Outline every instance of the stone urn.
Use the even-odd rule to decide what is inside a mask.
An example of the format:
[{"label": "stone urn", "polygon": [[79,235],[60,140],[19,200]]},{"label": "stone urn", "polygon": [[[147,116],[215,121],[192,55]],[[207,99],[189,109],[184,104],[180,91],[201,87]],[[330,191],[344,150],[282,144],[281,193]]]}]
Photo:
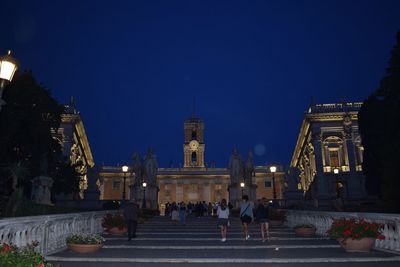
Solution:
[{"label": "stone urn", "polygon": [[343,238],[339,238],[337,239],[342,248],[343,248],[348,252],[370,252],[374,244],[375,240],[375,238],[367,237],[366,237],[359,239],[360,240],[349,238],[345,239]]},{"label": "stone urn", "polygon": [[120,228],[116,227],[112,227],[112,228],[107,229],[108,233],[114,235],[123,235],[127,233],[127,227]]},{"label": "stone urn", "polygon": [[294,230],[296,235],[302,237],[307,237],[314,236],[316,231],[317,230],[313,227],[296,227]]},{"label": "stone urn", "polygon": [[90,253],[95,252],[101,249],[103,245],[104,244],[72,244],[68,243],[67,246],[71,251],[78,253]]}]

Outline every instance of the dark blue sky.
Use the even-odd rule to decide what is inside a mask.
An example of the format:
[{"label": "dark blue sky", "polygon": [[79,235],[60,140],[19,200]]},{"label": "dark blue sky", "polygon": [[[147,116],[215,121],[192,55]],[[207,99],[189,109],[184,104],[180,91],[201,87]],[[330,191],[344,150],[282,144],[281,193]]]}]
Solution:
[{"label": "dark blue sky", "polygon": [[400,1],[215,1],[32,1],[2,0],[0,50],[3,55],[10,48],[23,69],[31,69],[35,77],[48,88],[60,102],[67,103],[73,94],[83,119],[96,164],[130,163],[133,151],[145,153],[149,145],[155,148],[160,166],[166,167],[172,159],[176,164],[183,161],[183,121],[191,115],[193,97],[196,97],[196,112],[206,123],[206,163],[215,160],[220,167],[226,167],[232,148],[236,145],[243,156],[258,145],[265,146],[265,153],[259,148],[254,158],[256,164],[274,163],[289,164],[304,113],[313,96],[319,104],[338,102],[343,98],[349,101],[361,101],[376,88],[385,70],[395,38],[396,31],[400,29]]}]

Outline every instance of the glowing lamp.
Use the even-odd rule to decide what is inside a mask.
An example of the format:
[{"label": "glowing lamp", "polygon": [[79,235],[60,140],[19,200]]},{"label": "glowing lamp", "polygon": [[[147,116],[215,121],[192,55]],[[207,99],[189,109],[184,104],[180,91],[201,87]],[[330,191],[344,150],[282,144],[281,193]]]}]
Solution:
[{"label": "glowing lamp", "polygon": [[129,167],[125,165],[123,167],[122,165],[122,170],[124,173],[128,172]]},{"label": "glowing lamp", "polygon": [[277,166],[270,166],[270,171],[271,173],[275,173],[277,168],[275,167]]},{"label": "glowing lamp", "polygon": [[11,51],[9,50],[7,55],[1,56],[0,59],[0,79],[11,81],[14,75],[14,74],[18,67],[18,64],[16,60],[12,57],[11,56]]}]

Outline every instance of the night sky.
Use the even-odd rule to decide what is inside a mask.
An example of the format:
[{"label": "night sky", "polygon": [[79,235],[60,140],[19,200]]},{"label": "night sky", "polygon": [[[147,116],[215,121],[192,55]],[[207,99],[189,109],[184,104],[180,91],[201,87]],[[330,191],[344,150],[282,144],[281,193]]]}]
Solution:
[{"label": "night sky", "polygon": [[160,167],[168,167],[171,161],[176,165],[183,162],[183,121],[192,115],[193,98],[196,103],[196,114],[205,121],[206,162],[216,161],[218,167],[226,167],[233,147],[237,146],[243,157],[253,149],[255,165],[270,163],[289,164],[304,114],[313,96],[317,103],[335,103],[344,98],[348,101],[363,101],[378,85],[387,65],[391,49],[395,42],[396,31],[400,30],[400,1],[296,1],[165,1],[33,1],[3,0],[1,6],[0,54],[5,54],[7,49],[11,49],[22,70],[30,69],[39,82],[46,86],[60,103],[68,103],[71,95],[75,97],[77,107],[83,119],[96,164],[112,165],[130,163],[133,151],[145,153],[148,146],[155,147]]}]

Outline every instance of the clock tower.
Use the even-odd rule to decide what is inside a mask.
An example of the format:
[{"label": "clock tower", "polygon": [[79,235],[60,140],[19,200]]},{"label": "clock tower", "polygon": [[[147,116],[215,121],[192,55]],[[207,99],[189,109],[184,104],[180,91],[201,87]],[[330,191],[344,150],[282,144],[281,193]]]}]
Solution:
[{"label": "clock tower", "polygon": [[184,122],[184,143],[183,147],[184,153],[184,168],[201,167],[205,167],[204,162],[204,153],[205,149],[204,138],[204,122],[200,119],[195,117],[193,112],[192,118],[188,119]]}]

